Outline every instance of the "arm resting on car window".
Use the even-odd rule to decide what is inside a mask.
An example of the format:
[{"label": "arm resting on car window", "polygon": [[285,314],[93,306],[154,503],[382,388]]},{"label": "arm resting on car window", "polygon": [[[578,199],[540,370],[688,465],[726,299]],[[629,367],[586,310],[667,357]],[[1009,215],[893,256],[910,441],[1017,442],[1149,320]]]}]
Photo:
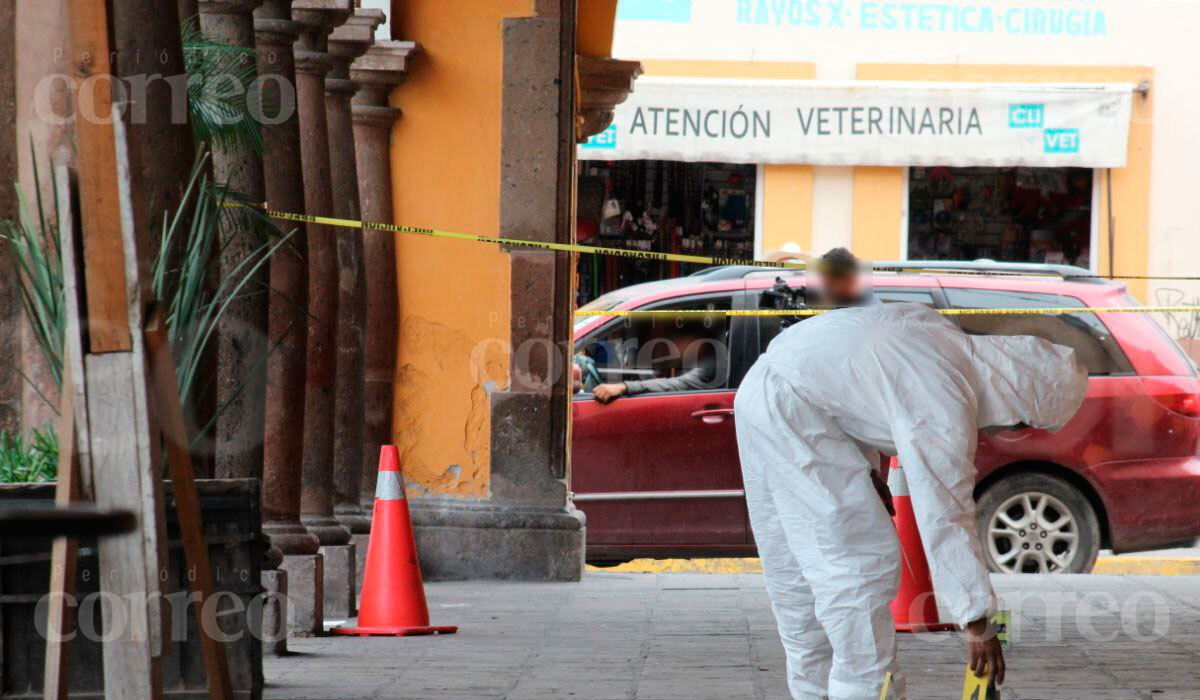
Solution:
[{"label": "arm resting on car window", "polygon": [[676,377],[629,381],[625,382],[627,396],[645,393],[652,393],[682,391],[710,388],[714,388],[714,382],[717,374],[715,363],[709,362],[704,362],[699,365]]}]

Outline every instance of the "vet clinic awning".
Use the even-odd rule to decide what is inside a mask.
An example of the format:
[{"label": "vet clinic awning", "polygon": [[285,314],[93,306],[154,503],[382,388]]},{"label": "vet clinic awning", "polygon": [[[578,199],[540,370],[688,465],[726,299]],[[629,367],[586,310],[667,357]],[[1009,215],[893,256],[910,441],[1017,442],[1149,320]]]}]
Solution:
[{"label": "vet clinic awning", "polygon": [[657,159],[661,160],[883,166],[1035,166],[1124,167],[1134,84],[1009,84],[937,82],[744,80],[640,77],[627,101],[617,107],[613,124],[578,148],[581,160]]}]

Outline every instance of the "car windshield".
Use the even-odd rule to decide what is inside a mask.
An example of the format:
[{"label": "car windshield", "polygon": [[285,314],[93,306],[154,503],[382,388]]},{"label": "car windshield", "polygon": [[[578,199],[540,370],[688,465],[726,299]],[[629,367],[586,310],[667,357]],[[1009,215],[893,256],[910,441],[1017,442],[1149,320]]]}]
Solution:
[{"label": "car windshield", "polygon": [[[626,297],[618,292],[612,292],[601,296],[584,305],[577,310],[582,311],[607,311],[615,308],[621,303],[626,300]],[[573,328],[574,332],[578,332],[580,328],[594,317],[588,316],[581,316],[577,315],[574,321]]]}]

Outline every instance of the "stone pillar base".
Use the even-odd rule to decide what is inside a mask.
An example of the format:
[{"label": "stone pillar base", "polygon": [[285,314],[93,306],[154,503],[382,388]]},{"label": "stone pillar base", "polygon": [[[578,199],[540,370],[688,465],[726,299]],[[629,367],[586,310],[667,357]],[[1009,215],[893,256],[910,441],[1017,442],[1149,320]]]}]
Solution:
[{"label": "stone pillar base", "polygon": [[584,518],[580,510],[483,502],[468,502],[427,499],[409,499],[423,575],[426,580],[468,580],[578,581],[582,576],[584,556]]},{"label": "stone pillar base", "polygon": [[287,653],[287,642],[288,630],[286,605],[288,592],[286,571],[282,569],[268,569],[261,572],[261,584],[264,590],[260,633],[264,653],[284,657]]},{"label": "stone pillar base", "polygon": [[324,560],[324,616],[326,620],[348,620],[357,614],[356,603],[356,548],[353,544],[323,546],[320,550]]},{"label": "stone pillar base", "polygon": [[361,594],[362,587],[369,544],[369,534],[352,534],[352,543],[355,547],[356,551],[356,559],[355,588],[356,594]]},{"label": "stone pillar base", "polygon": [[286,574],[289,594],[287,619],[290,633],[294,636],[312,636],[322,634],[324,617],[323,605],[324,601],[324,585],[323,556],[319,553],[312,555],[285,555],[284,560],[280,567]]}]

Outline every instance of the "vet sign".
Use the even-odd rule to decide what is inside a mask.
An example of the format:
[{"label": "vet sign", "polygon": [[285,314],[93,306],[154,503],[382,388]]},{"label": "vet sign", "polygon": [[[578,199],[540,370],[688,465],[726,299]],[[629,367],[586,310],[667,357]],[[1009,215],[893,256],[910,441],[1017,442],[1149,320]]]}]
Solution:
[{"label": "vet sign", "polygon": [[1078,129],[1047,129],[1043,132],[1045,153],[1078,153],[1080,149],[1080,137]]},{"label": "vet sign", "polygon": [[690,78],[641,77],[627,101],[617,107],[612,125],[579,147],[581,160],[659,159],[663,160],[882,166],[944,166],[1124,167],[1134,86],[1130,84],[1005,84],[863,81],[730,80]]}]

